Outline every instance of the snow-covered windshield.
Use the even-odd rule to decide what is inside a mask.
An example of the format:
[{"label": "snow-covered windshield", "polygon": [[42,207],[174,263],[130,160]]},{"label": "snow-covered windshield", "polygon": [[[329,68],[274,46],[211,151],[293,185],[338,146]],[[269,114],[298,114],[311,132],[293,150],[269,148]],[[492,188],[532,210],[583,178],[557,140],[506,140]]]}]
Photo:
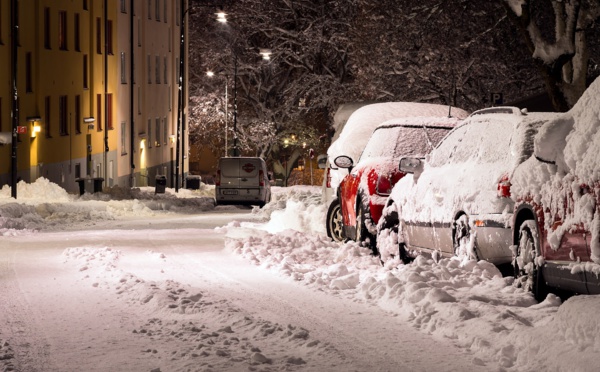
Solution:
[{"label": "snow-covered windshield", "polygon": [[494,120],[490,121],[477,122],[461,126],[448,136],[432,154],[431,163],[432,166],[440,166],[448,162],[457,163],[465,163],[470,161],[474,161],[478,163],[506,163],[510,157],[510,144],[513,127],[504,121],[499,121]]},{"label": "snow-covered windshield", "polygon": [[361,160],[379,157],[398,159],[403,156],[427,155],[444,137],[448,133],[451,128],[445,127],[402,126],[391,126],[389,127],[380,127],[374,131],[365,148],[361,156]]}]

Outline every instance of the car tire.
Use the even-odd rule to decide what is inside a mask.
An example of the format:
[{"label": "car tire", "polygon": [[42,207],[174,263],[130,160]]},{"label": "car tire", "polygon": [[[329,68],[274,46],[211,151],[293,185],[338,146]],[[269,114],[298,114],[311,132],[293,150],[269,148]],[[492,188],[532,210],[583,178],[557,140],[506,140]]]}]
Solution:
[{"label": "car tire", "polygon": [[356,242],[362,242],[373,251],[376,256],[378,254],[376,242],[376,237],[370,233],[366,225],[371,222],[369,217],[367,217],[367,213],[368,207],[359,201],[357,210],[356,219]]},{"label": "car tire", "polygon": [[345,239],[343,232],[343,224],[341,206],[338,199],[336,199],[331,202],[327,212],[326,223],[327,236],[336,242],[343,242]]},{"label": "car tire", "polygon": [[388,208],[384,209],[384,212],[377,226],[377,246],[382,262],[384,262],[389,258],[402,257],[401,245],[393,238],[394,235],[398,236],[399,226],[399,221],[397,209],[393,202],[388,202]]},{"label": "car tire", "polygon": [[540,302],[544,300],[549,292],[543,277],[541,268],[536,261],[540,255],[539,236],[539,232],[536,224],[534,220],[526,220],[519,226],[519,236],[515,246],[516,247],[513,260],[514,276],[518,284],[523,288],[533,293],[536,300]]},{"label": "car tire", "polygon": [[[468,216],[465,214],[461,214],[455,221],[453,227],[453,251],[455,256],[460,257],[467,257],[468,259],[472,259],[479,260],[474,243],[471,242],[472,237],[471,234],[471,228],[468,222]],[[471,248],[471,243],[473,245]]]}]

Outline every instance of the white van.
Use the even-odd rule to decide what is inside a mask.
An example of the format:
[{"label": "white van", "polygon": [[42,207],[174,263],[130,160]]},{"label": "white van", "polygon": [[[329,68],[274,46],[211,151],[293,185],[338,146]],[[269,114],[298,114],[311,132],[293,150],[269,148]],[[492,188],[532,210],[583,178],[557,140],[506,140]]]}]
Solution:
[{"label": "white van", "polygon": [[235,204],[258,205],[262,207],[271,200],[271,192],[266,163],[262,158],[256,157],[224,157],[219,160],[215,185],[215,200],[217,205],[222,204]]}]

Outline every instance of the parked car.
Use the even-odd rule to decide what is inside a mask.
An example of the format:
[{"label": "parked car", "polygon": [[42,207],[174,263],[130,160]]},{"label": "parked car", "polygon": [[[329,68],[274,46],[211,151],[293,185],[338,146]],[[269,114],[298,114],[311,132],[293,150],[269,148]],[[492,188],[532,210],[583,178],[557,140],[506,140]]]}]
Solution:
[{"label": "parked car", "polygon": [[217,205],[224,204],[228,204],[257,205],[262,207],[271,200],[271,192],[266,163],[262,158],[256,157],[224,157],[219,159],[217,173],[215,183],[215,200]]},{"label": "parked car", "polygon": [[326,220],[327,235],[335,241],[341,241],[345,239],[342,229],[342,222],[341,207],[337,197],[337,189],[341,181],[348,173],[346,169],[339,169],[332,160],[341,155],[349,156],[356,163],[375,128],[385,121],[396,118],[424,116],[431,117],[447,117],[452,111],[452,117],[465,118],[469,115],[466,111],[444,105],[408,102],[386,102],[384,103],[353,103],[340,106],[334,118],[334,126],[335,132],[332,143],[327,152],[328,159],[326,164],[322,198],[328,209]]},{"label": "parked car", "polygon": [[515,274],[519,283],[533,292],[537,300],[543,300],[549,291],[559,289],[586,294],[600,294],[600,106],[600,79],[596,79],[571,110],[543,126],[536,137],[534,155],[516,170],[513,185],[516,201],[513,221],[513,246]]},{"label": "parked car", "polygon": [[[512,243],[511,225],[514,202],[511,196],[511,178],[516,167],[532,155],[533,149],[533,138],[539,127],[557,114],[545,113],[528,114],[515,107],[495,107],[474,112],[459,126],[452,130],[426,159],[412,156],[401,158],[399,166],[400,171],[412,174],[397,183],[386,205],[385,218],[379,226],[381,258],[385,260],[393,256],[408,260],[423,252],[435,257],[456,255],[468,259],[484,259],[496,264],[509,263],[513,257],[509,248]],[[394,229],[398,230],[396,245],[385,244],[394,238]]]},{"label": "parked car", "polygon": [[341,207],[342,225],[343,236],[356,241],[366,241],[371,248],[375,249],[376,227],[386,200],[390,194],[394,184],[406,174],[399,172],[397,166],[399,159],[404,156],[423,156],[429,153],[448,133],[455,126],[459,123],[460,119],[450,117],[415,117],[409,118],[395,119],[385,122],[374,130],[356,165],[351,157],[344,155],[338,156],[333,162],[340,168],[348,169],[348,173],[341,182],[338,191],[338,198]]}]

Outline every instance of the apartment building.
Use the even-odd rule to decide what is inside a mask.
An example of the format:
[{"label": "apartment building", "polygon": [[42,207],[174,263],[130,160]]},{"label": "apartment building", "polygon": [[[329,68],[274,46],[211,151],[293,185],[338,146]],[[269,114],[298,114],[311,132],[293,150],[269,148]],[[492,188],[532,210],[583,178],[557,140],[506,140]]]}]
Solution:
[{"label": "apartment building", "polygon": [[[5,136],[0,137],[0,186],[11,183],[13,145],[1,139],[12,133],[13,82],[16,81],[18,110],[17,177],[29,183],[42,176],[71,192],[78,192],[78,179],[101,179],[103,186],[153,186],[157,175],[165,175],[172,186],[177,163],[181,174],[187,171],[187,157],[177,157],[176,145],[184,142],[187,149],[187,139],[177,141],[178,107],[178,88],[181,18],[182,0],[7,0],[0,2],[0,130]],[[187,98],[187,75],[183,79],[182,132],[187,133],[185,114]],[[14,39],[11,24],[11,9],[17,7],[19,32]],[[15,38],[17,47],[16,74],[13,68],[12,46]]]}]

